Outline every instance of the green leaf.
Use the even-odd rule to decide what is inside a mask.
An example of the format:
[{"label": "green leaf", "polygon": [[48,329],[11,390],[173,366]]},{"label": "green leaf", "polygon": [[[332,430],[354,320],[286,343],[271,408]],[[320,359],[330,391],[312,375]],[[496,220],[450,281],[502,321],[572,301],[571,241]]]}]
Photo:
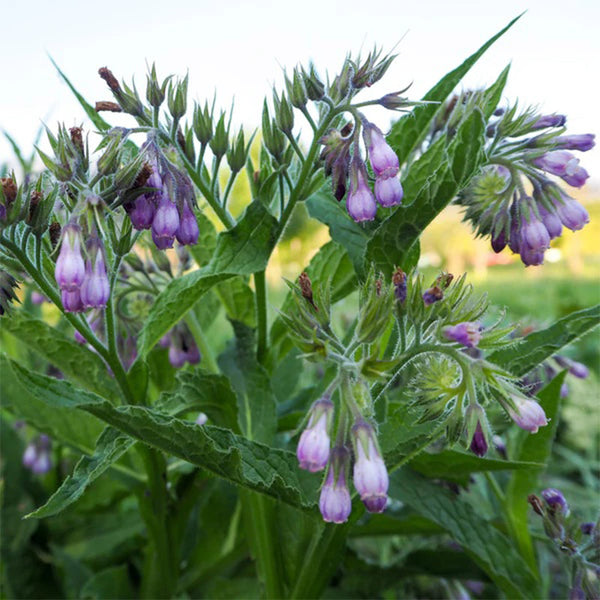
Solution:
[{"label": "green leaf", "polygon": [[137,596],[130,580],[127,565],[120,565],[107,568],[95,574],[86,582],[82,588],[80,598],[84,599],[101,600],[112,600],[116,598],[133,598]]},{"label": "green leaf", "polygon": [[27,517],[42,518],[56,515],[73,503],[82,495],[89,485],[103,473],[128,450],[135,443],[133,439],[112,428],[106,428],[98,440],[94,454],[90,457],[85,456],[80,459],[71,475],[66,478],[58,489],[43,506],[25,516]]},{"label": "green leaf", "polygon": [[176,378],[177,382],[175,390],[163,393],[156,402],[154,408],[169,415],[177,416],[190,411],[201,411],[207,414],[211,423],[232,429],[235,433],[239,432],[237,400],[228,380],[225,376],[211,373],[200,368],[192,370],[179,371]]},{"label": "green leaf", "polygon": [[545,465],[538,462],[531,462],[532,458],[527,456],[518,461],[510,461],[485,458],[480,458],[474,455],[454,450],[446,450],[438,453],[430,453],[424,452],[413,458],[409,463],[412,469],[430,478],[440,478],[458,481],[467,481],[470,474],[478,472],[512,470],[526,471],[523,476],[528,478],[530,469],[542,469]]},{"label": "green leaf", "polygon": [[350,537],[361,537],[395,535],[422,535],[426,536],[437,535],[444,532],[442,528],[431,521],[404,508],[401,514],[388,513],[382,514],[373,514],[366,523],[354,527],[350,533]]},{"label": "green leaf", "polygon": [[[409,155],[420,145],[427,134],[430,125],[437,113],[441,108],[441,104],[427,104],[415,107],[411,113],[398,120],[394,125],[387,139],[398,155],[401,163],[405,162]],[[431,89],[424,95],[423,100],[443,103],[465,75],[494,42],[502,36],[521,16],[520,14],[469,57],[459,66],[445,76]]]},{"label": "green leaf", "polygon": [[448,491],[408,469],[401,469],[391,476],[391,495],[400,499],[415,511],[444,529],[461,545],[466,552],[510,598],[525,598],[536,597],[537,583],[534,575],[514,550],[513,543],[492,525],[474,512],[472,505],[454,496]]},{"label": "green leaf", "polygon": [[236,277],[216,285],[215,290],[226,312],[229,319],[238,321],[250,327],[256,327],[256,317],[255,298],[253,292],[243,277]]},{"label": "green leaf", "polygon": [[217,233],[213,224],[203,212],[199,210],[194,210],[199,229],[199,236],[198,243],[187,247],[190,253],[199,267],[203,267],[209,263],[216,247]]},{"label": "green leaf", "polygon": [[366,260],[373,263],[389,277],[397,265],[406,270],[410,269],[412,260],[411,249],[418,240],[423,230],[468,182],[475,173],[483,158],[485,123],[483,116],[479,109],[475,109],[461,123],[452,141],[448,144],[445,136],[439,139],[414,163],[403,182],[405,198],[412,203],[400,207],[380,225],[367,245]]},{"label": "green leaf", "polygon": [[284,450],[273,448],[234,434],[229,430],[207,425],[201,426],[159,413],[146,407],[136,406],[115,407],[95,394],[77,388],[65,380],[57,380],[30,371],[9,360],[10,367],[16,375],[21,385],[29,389],[32,397],[54,410],[67,409],[76,417],[82,416],[72,412],[75,407],[88,412],[130,436],[149,445],[204,469],[232,483],[270,496],[305,510],[314,510],[318,481],[309,474],[300,471],[294,454]]},{"label": "green leaf", "polygon": [[546,329],[534,332],[509,347],[497,351],[490,355],[489,360],[494,363],[505,368],[515,375],[522,376],[555,354],[562,348],[574,341],[600,324],[600,304],[596,306],[574,312],[561,319]]},{"label": "green leaf", "polygon": [[486,99],[482,106],[483,113],[486,120],[490,118],[497,107],[502,96],[503,91],[505,87],[510,69],[510,63],[500,74],[495,83],[493,84],[486,90],[485,95]]},{"label": "green leaf", "polygon": [[2,328],[13,335],[62,371],[68,377],[92,391],[109,399],[118,397],[119,393],[112,379],[108,376],[107,367],[99,355],[91,351],[87,347],[68,338],[44,321],[35,318],[25,311],[19,310],[12,313],[10,319],[2,320]]},{"label": "green leaf", "polygon": [[369,241],[369,235],[366,230],[350,218],[345,207],[345,203],[338,202],[333,198],[329,186],[325,186],[309,198],[306,203],[310,215],[328,226],[332,239],[346,249],[358,275],[362,276],[364,269],[364,259],[367,242]]},{"label": "green leaf", "polygon": [[228,377],[236,391],[238,397],[239,419],[241,430],[249,439],[267,443],[271,442],[275,433],[277,424],[276,413],[276,401],[271,387],[270,378],[266,370],[256,359],[254,330],[239,322],[231,321],[235,332],[235,339],[224,353],[218,359],[220,368]]},{"label": "green leaf", "polygon": [[[517,543],[522,554],[532,569],[536,569],[537,565],[532,540],[528,528],[527,519],[529,506],[527,500],[528,495],[537,492],[537,483],[544,466],[539,469],[527,472],[516,472],[512,474],[506,492],[506,508],[511,532]],[[524,431],[519,431],[517,459],[546,463],[550,458],[552,446],[560,419],[560,407],[561,403],[560,390],[565,376],[563,372],[537,395],[549,421],[547,425],[534,434]]]},{"label": "green leaf", "polygon": [[140,357],[144,357],[167,331],[181,319],[200,297],[214,285],[235,275],[247,275],[265,268],[276,239],[277,220],[258,202],[254,202],[248,206],[244,215],[235,227],[220,234],[217,239],[215,252],[210,263],[203,268],[171,281],[156,299],[138,339],[138,350]]}]

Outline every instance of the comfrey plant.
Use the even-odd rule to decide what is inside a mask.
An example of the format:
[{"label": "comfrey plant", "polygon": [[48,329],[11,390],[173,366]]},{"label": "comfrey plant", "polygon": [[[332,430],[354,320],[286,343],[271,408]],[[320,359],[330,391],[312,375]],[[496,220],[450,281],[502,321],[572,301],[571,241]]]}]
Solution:
[{"label": "comfrey plant", "polygon": [[[231,111],[218,111],[216,100],[191,103],[187,78],[161,77],[150,67],[143,94],[104,67],[98,71],[111,96],[92,104],[75,92],[89,123],[47,131],[49,151],[40,150],[41,172],[22,159],[22,174],[2,172],[0,191],[0,280],[2,416],[2,518],[7,544],[2,544],[2,582],[9,597],[223,597],[314,598],[326,596],[454,597],[466,593],[543,598],[550,575],[527,528],[526,499],[536,488],[557,431],[565,370],[580,378],[586,371],[567,346],[599,323],[595,307],[581,310],[524,336],[461,276],[419,272],[419,238],[431,221],[453,200],[463,204],[481,234],[513,244],[527,263],[539,262],[559,223],[577,230],[588,217],[548,174],[555,173],[569,185],[582,183],[586,174],[566,152],[591,146],[592,137],[565,137],[560,118],[497,110],[508,70],[488,88],[450,98],[465,73],[512,23],[416,101],[397,83],[378,91],[394,57],[375,50],[364,56],[348,55],[337,72],[326,74],[310,63],[288,70],[263,104],[260,131],[234,130]],[[314,233],[315,227],[328,228],[331,239],[306,259],[291,238]],[[273,293],[281,278],[266,278],[290,249],[295,255],[288,295]],[[388,111],[399,111],[388,132],[375,124]],[[17,420],[28,422],[28,444],[10,426]]]}]

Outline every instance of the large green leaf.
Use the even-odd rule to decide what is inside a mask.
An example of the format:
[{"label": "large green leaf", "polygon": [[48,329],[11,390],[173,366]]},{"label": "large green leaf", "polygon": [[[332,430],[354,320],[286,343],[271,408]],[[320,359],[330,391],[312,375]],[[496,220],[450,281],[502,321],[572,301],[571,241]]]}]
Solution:
[{"label": "large green leaf", "polygon": [[524,375],[560,350],[600,324],[600,304],[592,307],[571,313],[544,330],[536,331],[530,334],[509,347],[496,351],[489,357],[490,361],[503,367],[512,373],[519,376]]},{"label": "large green leaf", "polygon": [[242,432],[249,439],[268,443],[272,441],[277,426],[275,397],[271,387],[270,378],[266,370],[256,359],[254,330],[238,321],[231,321],[235,332],[235,338],[230,344],[228,348],[218,359],[220,368],[229,378],[238,396],[239,421]]},{"label": "large green leaf", "polygon": [[86,388],[108,399],[118,398],[119,394],[113,380],[109,377],[106,365],[99,355],[73,340],[69,339],[44,321],[35,318],[23,310],[13,311],[9,319],[2,320],[2,328],[13,335],[62,371],[65,375]]},{"label": "large green leaf", "polygon": [[51,409],[68,409],[75,417],[82,416],[71,409],[79,408],[88,412],[130,436],[149,445],[200,467],[235,484],[273,497],[297,507],[311,510],[315,507],[317,479],[299,470],[295,455],[290,452],[270,447],[234,434],[229,430],[207,425],[201,426],[159,413],[147,407],[135,406],[116,407],[96,395],[77,388],[65,380],[57,380],[31,372],[11,360],[9,365],[23,387],[27,387],[32,397]]},{"label": "large green leaf", "polygon": [[[394,149],[403,163],[408,157],[423,141],[435,116],[442,106],[435,103],[418,106],[409,114],[398,120],[394,125],[387,139]],[[473,54],[466,59],[462,64],[446,75],[431,89],[424,95],[423,100],[443,103],[465,75],[494,42],[501,36],[520,18],[520,14],[498,33],[491,38]]]},{"label": "large green leaf", "polygon": [[136,442],[131,438],[112,428],[106,428],[98,440],[94,454],[90,456],[83,456],[76,465],[72,475],[67,477],[56,492],[51,496],[45,504],[26,516],[28,517],[43,518],[56,515],[77,500],[82,495],[89,485],[103,473],[128,450]]},{"label": "large green leaf", "polygon": [[96,600],[112,600],[116,598],[132,598],[137,595],[130,580],[127,565],[121,565],[119,566],[113,566],[94,574],[83,586],[81,592],[81,598]]},{"label": "large green leaf", "polygon": [[[538,491],[536,487],[542,468],[533,471],[513,473],[506,491],[506,510],[512,535],[516,540],[522,554],[532,568],[536,568],[537,563],[535,557],[532,540],[528,528],[527,519],[529,506],[527,500],[528,495]],[[517,446],[516,457],[521,460],[534,461],[545,464],[549,459],[560,418],[560,390],[564,377],[564,373],[558,376],[545,388],[538,395],[549,422],[545,427],[540,428],[536,435],[525,431],[520,431]]]},{"label": "large green leaf", "polygon": [[400,499],[418,513],[441,527],[453,537],[471,557],[510,598],[525,598],[536,597],[537,583],[535,576],[525,564],[519,554],[515,552],[513,543],[490,523],[475,513],[471,504],[461,500],[442,487],[405,468],[394,473],[391,478],[391,495]]},{"label": "large green leaf", "polygon": [[215,252],[210,263],[201,269],[171,281],[156,299],[138,339],[138,349],[140,357],[144,357],[170,328],[177,323],[204,293],[217,283],[236,275],[247,275],[264,269],[276,240],[277,221],[260,203],[254,202],[248,206],[244,215],[235,227],[220,234],[217,239]]},{"label": "large green leaf", "polygon": [[378,227],[367,245],[366,260],[375,263],[378,268],[390,277],[395,266],[401,266],[405,271],[413,267],[409,262],[411,248],[417,241],[425,228],[468,182],[475,173],[483,158],[485,120],[480,110],[476,108],[461,122],[450,144],[445,136],[440,137],[412,166],[403,182],[405,198],[411,203],[401,206]]}]

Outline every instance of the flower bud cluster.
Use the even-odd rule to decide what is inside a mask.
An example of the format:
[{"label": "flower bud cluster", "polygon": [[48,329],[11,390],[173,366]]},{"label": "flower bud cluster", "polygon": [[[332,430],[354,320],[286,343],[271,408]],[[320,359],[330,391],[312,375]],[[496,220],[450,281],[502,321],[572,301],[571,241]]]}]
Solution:
[{"label": "flower bud cluster", "polygon": [[[490,235],[493,252],[501,252],[506,246],[519,255],[526,266],[543,264],[545,252],[553,239],[561,237],[563,226],[576,232],[589,222],[589,215],[584,207],[547,176],[554,175],[573,187],[581,188],[589,176],[571,150],[583,152],[590,150],[595,144],[593,134],[563,135],[566,118],[562,115],[536,115],[531,109],[518,117],[514,108],[501,113],[494,124],[489,159],[490,163],[461,195],[458,201],[466,207],[465,218],[472,223],[480,235]],[[525,179],[532,192],[526,191]]]},{"label": "flower bud cluster", "polygon": [[61,298],[63,306],[66,312],[82,312],[88,309],[101,309],[105,307],[110,295],[109,282],[106,269],[104,247],[101,240],[96,237],[89,238],[87,246],[87,259],[82,255],[82,229],[72,221],[63,229],[61,246],[55,269],[55,279],[61,291]]}]

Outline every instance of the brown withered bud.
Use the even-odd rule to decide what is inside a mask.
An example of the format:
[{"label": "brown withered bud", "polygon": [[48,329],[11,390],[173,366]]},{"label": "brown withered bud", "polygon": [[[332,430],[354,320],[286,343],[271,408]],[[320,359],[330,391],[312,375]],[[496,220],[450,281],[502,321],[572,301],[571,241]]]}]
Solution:
[{"label": "brown withered bud", "polygon": [[397,286],[403,284],[406,280],[406,275],[403,270],[399,267],[397,267],[393,274],[392,279],[392,281],[393,285]]},{"label": "brown withered bud", "polygon": [[97,101],[95,107],[96,112],[106,111],[111,112],[122,112],[122,109],[117,103],[109,101]]},{"label": "brown withered bud", "polygon": [[71,140],[81,153],[84,153],[84,148],[82,136],[82,128],[78,127],[73,127],[69,129]]},{"label": "brown withered bud", "polygon": [[9,205],[13,203],[16,198],[18,190],[17,186],[11,177],[7,177],[5,178],[1,178],[0,181],[6,201]]},{"label": "brown withered bud", "polygon": [[101,67],[98,72],[100,76],[107,84],[111,90],[115,93],[120,93],[121,89],[120,85],[118,81],[111,71],[106,67]]},{"label": "brown withered bud", "polygon": [[441,273],[436,280],[434,285],[438,286],[443,290],[447,289],[453,280],[454,276],[449,273]]},{"label": "brown withered bud", "polygon": [[55,221],[50,224],[48,229],[49,233],[50,240],[53,250],[57,245],[61,236],[61,225]]},{"label": "brown withered bud", "polygon": [[312,284],[310,279],[306,272],[302,272],[298,279],[298,281],[301,291],[303,297],[318,311],[313,299],[313,295]]},{"label": "brown withered bud", "polygon": [[375,286],[376,294],[379,298],[381,296],[382,286],[383,283],[381,279],[379,277],[375,282]]},{"label": "brown withered bud", "polygon": [[37,191],[33,191],[30,197],[29,209],[28,213],[27,222],[29,224],[33,221],[35,214],[36,209],[43,197],[42,193]]},{"label": "brown withered bud", "polygon": [[148,163],[144,163],[137,177],[136,178],[132,187],[134,188],[139,188],[144,186],[152,173],[152,167]]},{"label": "brown withered bud", "polygon": [[544,512],[542,501],[534,494],[530,494],[527,499],[528,503],[532,506],[533,509],[538,515],[543,516]]},{"label": "brown withered bud", "polygon": [[345,138],[349,136],[352,132],[354,127],[354,123],[350,121],[348,121],[340,131],[341,136]]},{"label": "brown withered bud", "polygon": [[177,132],[177,142],[179,145],[181,149],[185,151],[186,145],[185,137],[184,136],[182,131],[180,127],[178,127]]}]

